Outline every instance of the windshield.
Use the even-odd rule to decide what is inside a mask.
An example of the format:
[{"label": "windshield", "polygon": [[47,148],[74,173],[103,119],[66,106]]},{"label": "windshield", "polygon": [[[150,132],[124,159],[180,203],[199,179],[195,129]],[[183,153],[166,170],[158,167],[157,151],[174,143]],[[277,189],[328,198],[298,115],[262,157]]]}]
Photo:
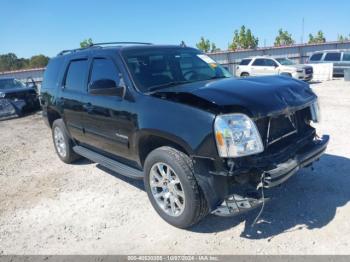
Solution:
[{"label": "windshield", "polygon": [[18,80],[14,79],[0,79],[0,89],[9,89],[20,88],[24,88],[24,84]]},{"label": "windshield", "polygon": [[139,90],[145,93],[171,86],[175,86],[179,84],[201,81],[220,78],[227,78],[232,76],[229,72],[209,57],[194,49],[187,48],[165,48],[163,49],[133,50],[129,50],[123,53],[124,58],[131,74]]},{"label": "windshield", "polygon": [[282,65],[294,65],[297,64],[293,61],[287,58],[277,58],[276,60]]}]

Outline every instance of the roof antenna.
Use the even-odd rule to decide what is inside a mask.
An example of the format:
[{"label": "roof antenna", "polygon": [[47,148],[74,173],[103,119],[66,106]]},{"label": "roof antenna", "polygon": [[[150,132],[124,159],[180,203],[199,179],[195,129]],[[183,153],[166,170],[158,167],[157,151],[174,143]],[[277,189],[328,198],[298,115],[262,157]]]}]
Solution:
[{"label": "roof antenna", "polygon": [[180,44],[180,47],[187,47],[184,41],[182,40]]}]

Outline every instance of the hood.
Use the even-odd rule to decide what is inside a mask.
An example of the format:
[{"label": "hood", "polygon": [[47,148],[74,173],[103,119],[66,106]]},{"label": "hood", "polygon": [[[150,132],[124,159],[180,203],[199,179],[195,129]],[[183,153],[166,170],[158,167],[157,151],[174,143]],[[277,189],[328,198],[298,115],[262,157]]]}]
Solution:
[{"label": "hood", "polygon": [[279,76],[269,76],[265,77],[254,77],[237,79],[233,78],[196,82],[159,90],[154,95],[167,99],[197,107],[218,113],[222,113],[235,112],[239,111],[244,112],[248,111],[251,116],[257,118],[282,113],[286,113],[290,111],[294,111],[307,106],[315,100],[316,96],[307,84],[303,82],[289,77]]},{"label": "hood", "polygon": [[296,64],[294,65],[282,65],[281,67],[293,69],[304,69],[312,67],[307,65],[301,64]]}]

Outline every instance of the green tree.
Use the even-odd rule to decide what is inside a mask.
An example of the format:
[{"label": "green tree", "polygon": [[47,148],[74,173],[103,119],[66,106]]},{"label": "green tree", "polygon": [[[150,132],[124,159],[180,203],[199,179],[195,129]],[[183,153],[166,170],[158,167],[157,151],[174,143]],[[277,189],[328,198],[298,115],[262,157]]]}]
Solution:
[{"label": "green tree", "polygon": [[80,46],[81,48],[85,48],[91,46],[93,44],[93,40],[90,38],[86,39],[84,39],[81,43],[80,41]]},{"label": "green tree", "polygon": [[343,42],[345,41],[349,41],[350,39],[350,33],[348,37],[347,36],[339,35],[338,36],[338,41]]},{"label": "green tree", "polygon": [[201,37],[200,42],[199,41],[196,45],[197,48],[206,53],[211,52],[219,51],[220,49],[216,47],[216,45],[215,43],[210,41],[209,39],[205,39],[204,37]]},{"label": "green tree", "polygon": [[274,46],[284,46],[293,45],[295,42],[292,37],[292,36],[288,31],[284,31],[281,29],[279,29],[278,34],[275,39]]},{"label": "green tree", "polygon": [[210,51],[211,44],[209,40],[210,39],[206,39],[203,37],[201,37],[200,42],[199,41],[196,45],[196,47],[202,51],[207,53],[208,52]]},{"label": "green tree", "polygon": [[326,39],[323,32],[320,29],[314,37],[310,32],[309,36],[309,39],[308,43],[311,44],[318,43],[322,43],[326,42]]},{"label": "green tree", "polygon": [[258,38],[253,35],[250,29],[246,29],[246,28],[243,24],[238,32],[238,30],[233,31],[235,32],[234,33],[233,39],[231,44],[229,44],[229,50],[246,49],[255,49],[258,45],[259,41]]},{"label": "green tree", "polygon": [[32,68],[46,67],[49,61],[49,57],[45,56],[41,54],[33,56],[32,56],[29,61],[29,67]]},{"label": "green tree", "polygon": [[23,60],[22,62],[18,61],[18,60],[17,56],[13,53],[10,53],[6,54],[0,55],[0,71],[5,71],[16,70],[21,68],[21,64],[23,64]]}]

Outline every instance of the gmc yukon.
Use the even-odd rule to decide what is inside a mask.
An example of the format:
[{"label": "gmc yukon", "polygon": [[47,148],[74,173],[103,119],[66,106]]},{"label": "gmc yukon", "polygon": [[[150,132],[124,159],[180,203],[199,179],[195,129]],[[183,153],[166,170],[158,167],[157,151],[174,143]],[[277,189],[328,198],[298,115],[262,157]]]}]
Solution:
[{"label": "gmc yukon", "polygon": [[155,45],[144,43],[116,42],[92,45],[86,48],[63,51],[50,61],[45,74],[41,92],[44,119],[52,131],[53,142],[59,158],[66,163],[70,163],[82,156],[100,164],[117,173],[137,179],[143,179],[150,202],[158,214],[167,222],[177,227],[184,228],[190,227],[210,213],[222,216],[230,216],[262,205],[265,200],[263,191],[281,184],[303,167],[311,165],[326,149],[329,137],[317,135],[312,123],[319,121],[319,110],[317,98],[307,83],[284,76],[274,76],[236,79],[220,65],[206,55],[195,49],[181,46]]}]

